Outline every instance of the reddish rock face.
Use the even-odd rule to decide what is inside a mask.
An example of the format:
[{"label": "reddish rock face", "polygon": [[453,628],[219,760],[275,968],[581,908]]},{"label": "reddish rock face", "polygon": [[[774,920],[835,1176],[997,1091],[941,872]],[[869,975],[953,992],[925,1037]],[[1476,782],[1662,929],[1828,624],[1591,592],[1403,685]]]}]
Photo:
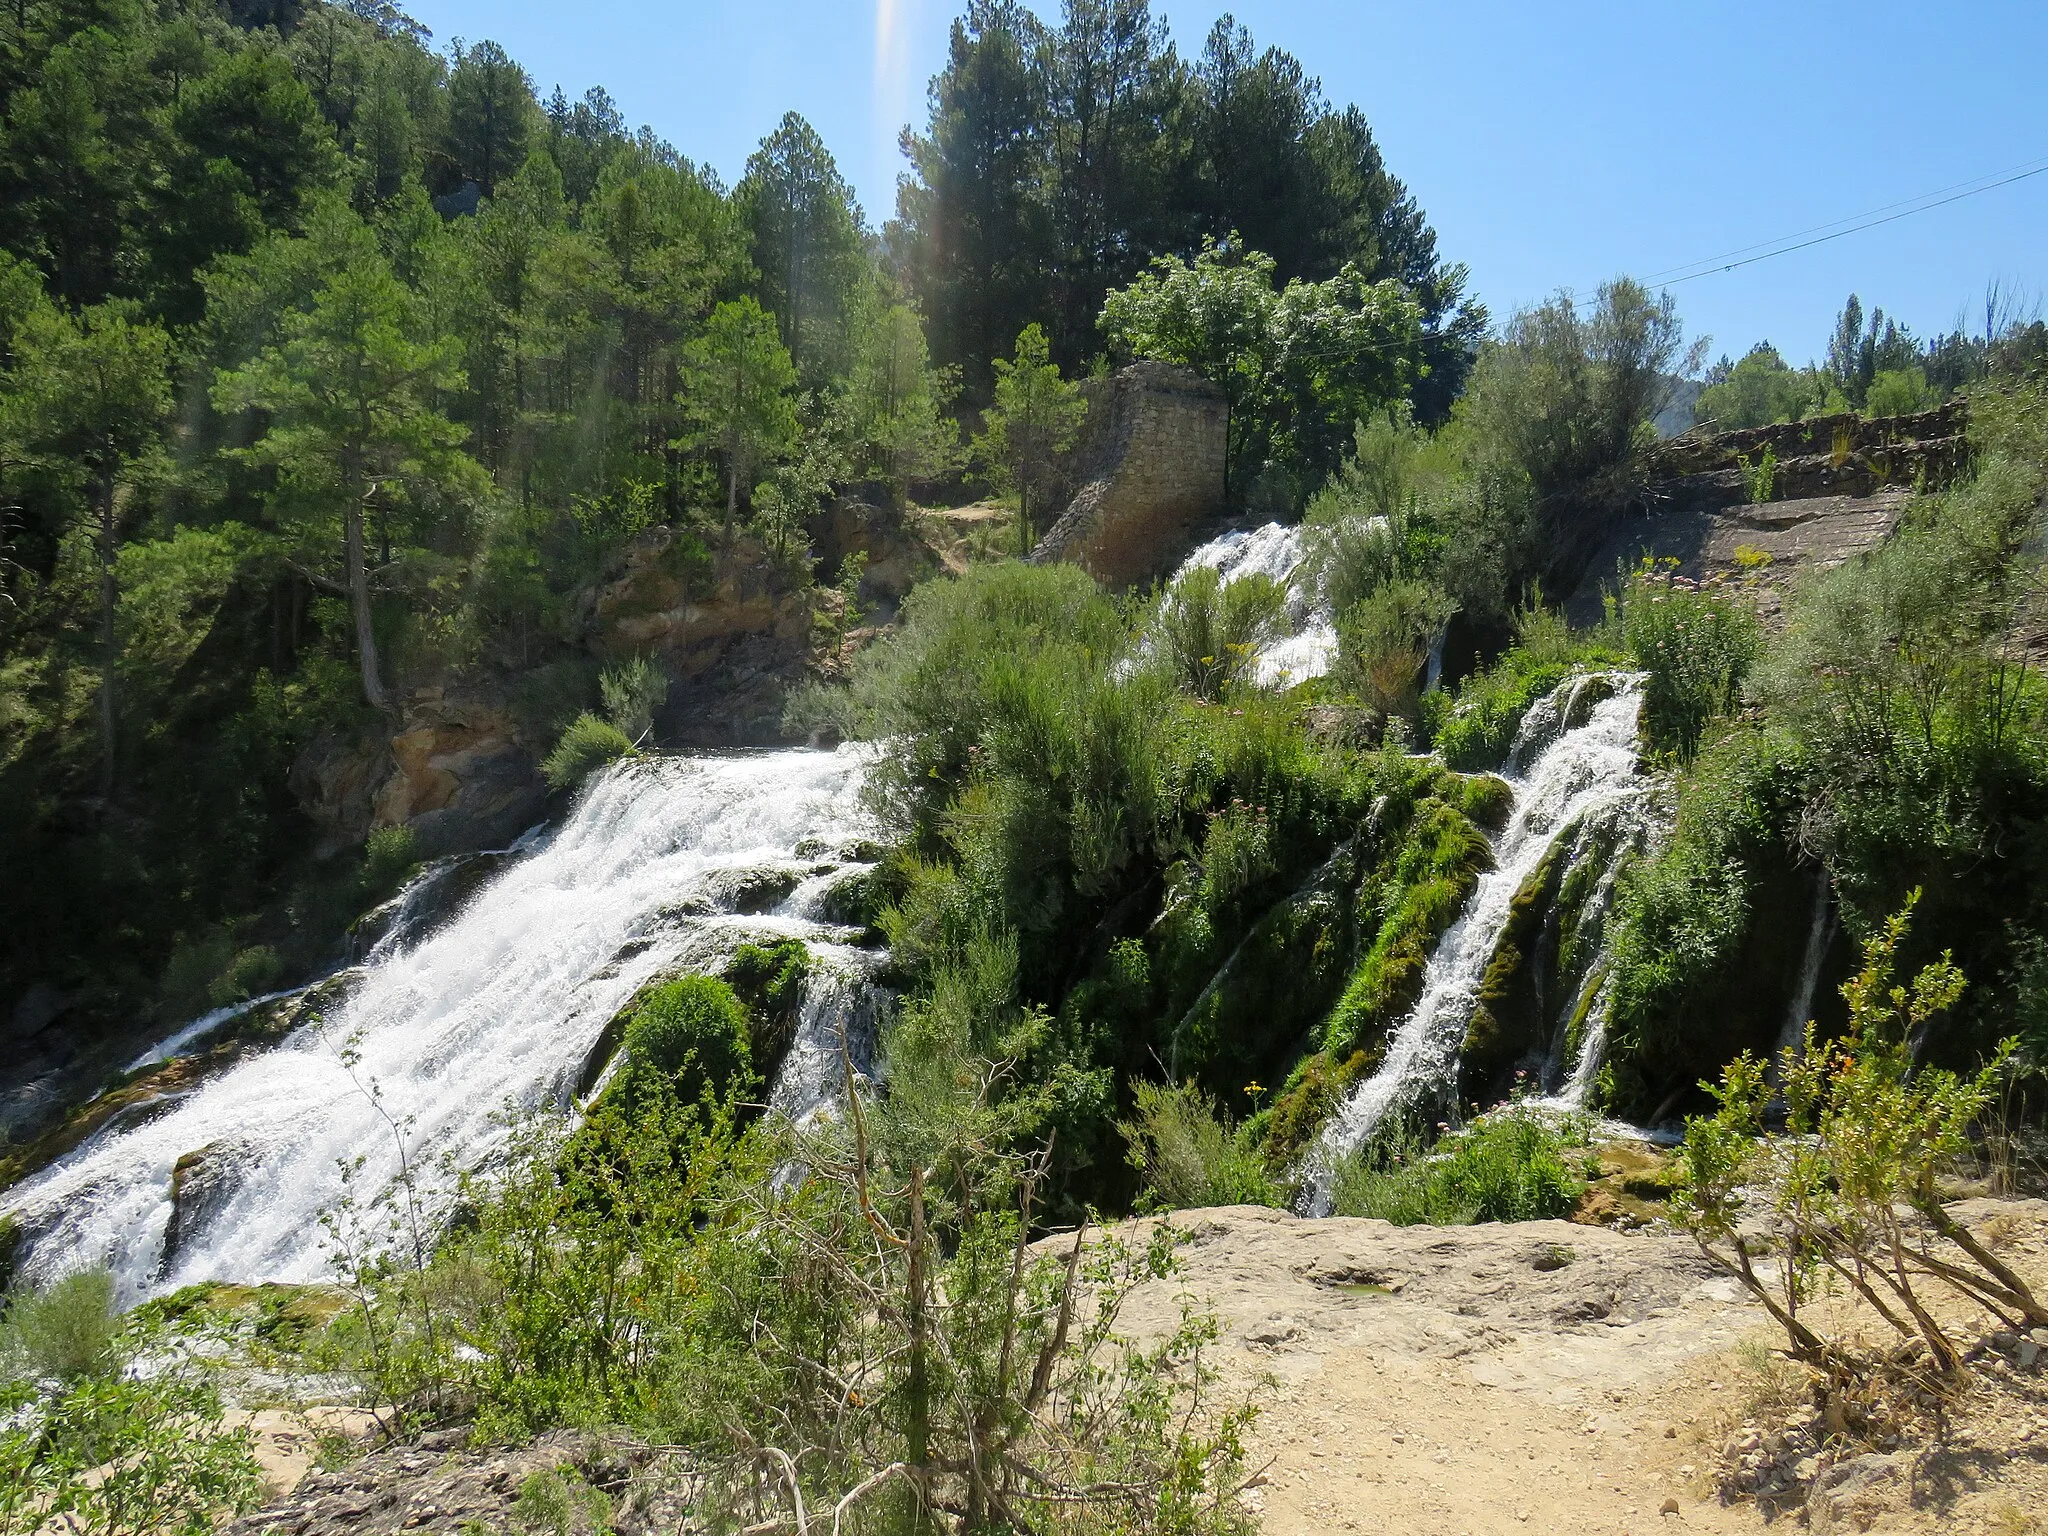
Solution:
[{"label": "reddish rock face", "polygon": [[810,605],[806,595],[778,580],[771,555],[752,539],[737,539],[731,548],[708,556],[679,543],[672,529],[659,526],[639,536],[625,553],[623,571],[595,593],[593,648],[607,655],[656,654],[679,679],[696,679],[716,668],[732,644],[743,637],[765,635],[800,648],[809,633]]},{"label": "reddish rock face", "polygon": [[1083,486],[1032,555],[1034,560],[1077,562],[1107,586],[1135,586],[1170,570],[1195,542],[1195,530],[1223,511],[1229,405],[1220,389],[1190,372],[1157,363],[1139,363],[1092,387]]}]

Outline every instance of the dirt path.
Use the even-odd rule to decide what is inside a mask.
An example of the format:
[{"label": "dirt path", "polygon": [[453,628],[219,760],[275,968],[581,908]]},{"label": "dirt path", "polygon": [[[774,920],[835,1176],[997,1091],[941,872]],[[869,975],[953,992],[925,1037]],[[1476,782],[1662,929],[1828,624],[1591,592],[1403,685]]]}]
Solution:
[{"label": "dirt path", "polygon": [[[1751,1410],[1758,1384],[1739,1356],[1744,1340],[1768,1340],[1761,1314],[1685,1240],[1554,1223],[1455,1229],[1406,1228],[1346,1219],[1311,1222],[1264,1209],[1185,1212],[1176,1221],[1193,1232],[1177,1289],[1213,1309],[1223,1330],[1219,1359],[1228,1386],[1253,1391],[1264,1411],[1253,1438],[1253,1467],[1267,1463],[1264,1484],[1247,1494],[1269,1536],[1350,1530],[1382,1536],[1488,1536],[1493,1533],[1761,1532],[1767,1522],[1752,1504],[1722,1505],[1710,1477],[1720,1447]],[[1884,1475],[1892,1495],[1865,1500],[1842,1530],[2029,1532],[2034,1498],[2048,1495],[2048,1432],[2031,1434],[2025,1402],[1984,1402],[1973,1476],[1943,1493],[1925,1479],[1931,1463]],[[1165,1326],[1179,1309],[1173,1287],[1155,1287],[1134,1299],[1127,1320],[1142,1332]],[[2043,1255],[2048,1208],[2033,1206],[2033,1256]]]}]

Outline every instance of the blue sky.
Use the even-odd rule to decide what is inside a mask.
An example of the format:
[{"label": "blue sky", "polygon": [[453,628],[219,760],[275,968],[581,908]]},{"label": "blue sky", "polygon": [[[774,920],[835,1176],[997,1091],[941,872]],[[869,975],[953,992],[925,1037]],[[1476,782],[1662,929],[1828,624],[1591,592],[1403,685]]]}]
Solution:
[{"label": "blue sky", "polygon": [[[2048,6],[2034,0],[1691,2],[1486,0],[1234,0],[1230,7],[1258,41],[1294,51],[1337,104],[1356,101],[1438,229],[1443,253],[1472,266],[1475,289],[1498,316],[1564,285],[1585,292],[1619,271],[1648,275],[2048,159]],[[625,112],[730,179],[786,109],[801,110],[823,133],[875,220],[893,211],[898,129],[923,117],[924,84],[940,64],[958,0],[419,0],[409,7],[437,39],[494,37],[528,68],[542,92],[604,84]],[[1837,308],[1852,289],[1923,334],[1950,328],[1995,277],[2035,298],[2048,294],[2048,173],[1897,222],[1671,289],[1690,328],[1732,354],[1768,337],[1797,362],[1822,349]],[[1223,0],[1154,0],[1184,53],[1197,51]]]}]

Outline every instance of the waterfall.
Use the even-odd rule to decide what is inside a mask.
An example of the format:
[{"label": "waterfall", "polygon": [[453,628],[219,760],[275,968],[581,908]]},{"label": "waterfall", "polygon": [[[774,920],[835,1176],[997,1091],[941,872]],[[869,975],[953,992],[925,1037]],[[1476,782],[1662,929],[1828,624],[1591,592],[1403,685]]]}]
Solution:
[{"label": "waterfall", "polygon": [[[741,941],[788,935],[812,942],[817,959],[787,1069],[773,1088],[774,1106],[798,1119],[814,1114],[837,1093],[841,1020],[861,1050],[871,1049],[879,1001],[866,979],[869,960],[843,943],[854,935],[823,920],[823,892],[853,867],[866,826],[859,803],[866,751],[850,746],[834,752],[794,751],[627,761],[594,780],[560,830],[502,866],[458,911],[413,944],[379,945],[347,1000],[267,1052],[243,1060],[144,1122],[92,1140],[0,1199],[20,1224],[31,1281],[93,1263],[110,1265],[129,1301],[205,1279],[313,1281],[327,1273],[318,1218],[344,1194],[342,1164],[361,1162],[352,1187],[366,1198],[392,1183],[403,1153],[414,1169],[485,1167],[508,1136],[505,1112],[568,1105],[605,1025],[642,984],[668,969],[717,967]],[[187,1196],[174,1212],[173,1179],[185,1179]]]},{"label": "waterfall", "polygon": [[1299,683],[1328,673],[1338,646],[1333,616],[1307,584],[1293,580],[1307,555],[1303,529],[1270,522],[1256,529],[1228,532],[1195,550],[1176,572],[1176,577],[1201,566],[1215,567],[1225,582],[1255,573],[1288,584],[1285,635],[1260,654],[1253,678],[1260,686],[1271,687]]},{"label": "waterfall", "polygon": [[1817,875],[1815,900],[1798,980],[1789,1001],[1787,1013],[1781,1029],[1778,1052],[1770,1067],[1774,1074],[1785,1051],[1803,1051],[1807,1023],[1812,1019],[1813,1003],[1818,991],[1820,975],[1833,933],[1834,913],[1828,876],[1824,868]]},{"label": "waterfall", "polygon": [[[1388,1114],[1454,1090],[1459,1054],[1487,968],[1510,918],[1514,896],[1561,837],[1577,835],[1591,821],[1641,797],[1636,748],[1641,678],[1632,674],[1589,674],[1570,678],[1524,717],[1505,775],[1515,794],[1510,820],[1494,844],[1494,867],[1481,876],[1463,911],[1443,935],[1426,965],[1421,996],[1411,1014],[1395,1029],[1381,1067],[1352,1091],[1312,1149],[1304,1168],[1308,1210],[1326,1215],[1335,1162],[1365,1141]],[[1607,695],[1586,707],[1596,691]]]}]

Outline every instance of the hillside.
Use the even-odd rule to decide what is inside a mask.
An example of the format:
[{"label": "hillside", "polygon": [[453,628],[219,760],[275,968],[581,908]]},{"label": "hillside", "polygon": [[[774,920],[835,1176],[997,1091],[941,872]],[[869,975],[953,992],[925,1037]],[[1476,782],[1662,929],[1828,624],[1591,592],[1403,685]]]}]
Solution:
[{"label": "hillside", "polygon": [[891,212],[861,208],[820,133],[792,110],[730,184],[591,93],[549,96],[494,42],[435,43],[398,5],[22,0],[0,22],[0,1333],[0,1530],[495,1530],[1220,1536],[1301,1529],[1748,1529],[1764,1520],[2027,1531],[2037,1487],[2048,1095],[2048,326],[1991,304],[1982,332],[1917,337],[1851,295],[1826,356],[1796,367],[1767,344],[1707,367],[1671,293],[1627,277],[1491,315],[1354,108],[1228,17],[1186,47],[1144,0],[974,1],[953,26]]}]

